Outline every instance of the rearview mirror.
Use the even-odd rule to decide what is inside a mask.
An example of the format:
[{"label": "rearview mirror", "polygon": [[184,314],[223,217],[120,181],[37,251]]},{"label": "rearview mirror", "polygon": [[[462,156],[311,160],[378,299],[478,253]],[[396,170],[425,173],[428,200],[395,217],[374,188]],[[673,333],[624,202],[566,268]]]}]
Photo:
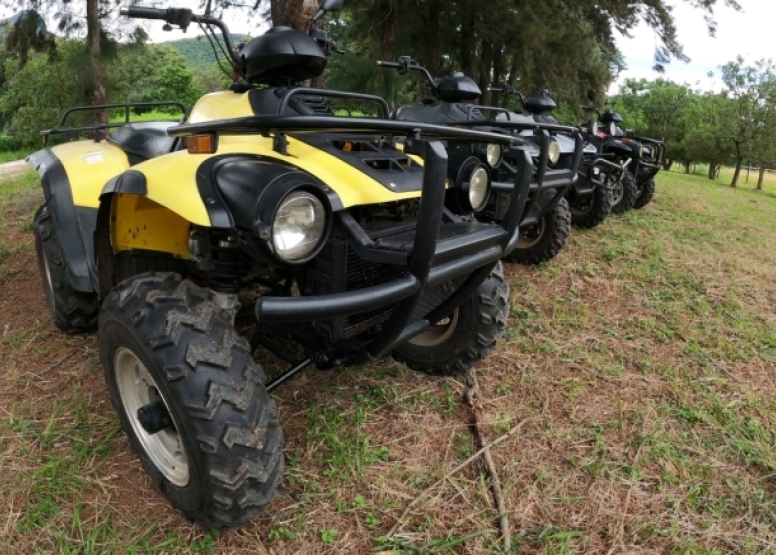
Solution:
[{"label": "rearview mirror", "polygon": [[326,13],[331,12],[340,11],[343,5],[344,0],[324,0],[320,3],[319,8],[315,14],[312,18],[312,23],[316,22],[323,17]]},{"label": "rearview mirror", "polygon": [[321,3],[320,8],[327,12],[341,11],[344,1],[345,0],[325,0]]}]

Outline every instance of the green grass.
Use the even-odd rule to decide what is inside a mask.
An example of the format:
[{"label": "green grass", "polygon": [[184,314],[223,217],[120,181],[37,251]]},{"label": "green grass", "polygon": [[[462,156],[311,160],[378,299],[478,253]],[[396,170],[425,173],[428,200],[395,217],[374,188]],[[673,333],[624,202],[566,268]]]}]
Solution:
[{"label": "green grass", "polygon": [[[183,114],[171,107],[169,112],[155,110],[138,114],[139,113],[130,112],[130,122],[143,121],[150,121],[167,120],[178,121],[182,118]],[[123,110],[116,110],[115,113],[110,114],[109,122],[113,123],[121,123],[125,121],[125,114]]]},{"label": "green grass", "polygon": [[0,201],[6,200],[18,194],[40,186],[40,181],[38,175],[34,170],[30,169],[30,171],[15,178],[0,179]]},{"label": "green grass", "polygon": [[[753,189],[756,187],[759,176],[759,168],[752,167],[747,176],[747,168],[743,167],[739,177],[738,188]],[[763,182],[763,190],[776,195],[776,173],[766,171]],[[734,167],[722,167],[720,171],[719,178],[712,182],[728,185],[732,182],[734,171]],[[691,174],[697,176],[707,177],[708,166],[704,165],[695,165],[691,167]],[[675,165],[673,171],[682,171],[680,165]]]},{"label": "green grass", "polygon": [[[661,172],[655,202],[588,231],[575,230],[559,258],[537,268],[508,267],[512,312],[507,333],[494,353],[479,366],[481,421],[491,439],[529,418],[520,433],[493,450],[513,531],[514,553],[776,553],[776,249],[776,197],[676,172]],[[268,514],[238,530],[222,534],[196,528],[171,509],[143,474],[118,426],[103,380],[94,336],[63,336],[50,325],[40,293],[22,293],[34,270],[26,213],[13,203],[35,180],[9,185],[2,198],[10,235],[3,238],[7,266],[19,266],[26,252],[30,260],[15,279],[0,279],[0,354],[5,371],[0,391],[5,416],[0,421],[0,523],[8,523],[0,540],[2,553],[170,553],[295,552],[498,553],[499,543],[487,476],[476,463],[449,477],[412,510],[395,537],[385,536],[409,503],[474,451],[469,412],[461,400],[463,380],[423,377],[389,361],[330,372],[309,370],[275,393],[287,439],[286,479]],[[72,350],[77,355],[51,372],[49,367]],[[265,366],[274,371],[278,365],[267,356]]]},{"label": "green grass", "polygon": [[37,149],[34,147],[29,147],[20,149],[0,152],[0,164],[8,162],[20,160],[24,160],[28,156]]}]

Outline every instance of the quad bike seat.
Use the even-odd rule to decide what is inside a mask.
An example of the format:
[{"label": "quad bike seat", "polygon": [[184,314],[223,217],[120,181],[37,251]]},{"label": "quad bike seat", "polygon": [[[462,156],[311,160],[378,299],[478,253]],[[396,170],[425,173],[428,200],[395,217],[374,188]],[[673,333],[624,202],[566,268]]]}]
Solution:
[{"label": "quad bike seat", "polygon": [[391,117],[394,119],[404,121],[414,121],[438,124],[450,124],[468,121],[485,119],[480,110],[467,103],[453,103],[443,102],[438,104],[416,103],[404,105],[398,108]]},{"label": "quad bike seat", "polygon": [[109,134],[106,140],[130,155],[130,163],[135,163],[157,157],[171,152],[176,144],[176,138],[167,135],[167,129],[177,122],[139,122],[125,125],[117,128]]}]

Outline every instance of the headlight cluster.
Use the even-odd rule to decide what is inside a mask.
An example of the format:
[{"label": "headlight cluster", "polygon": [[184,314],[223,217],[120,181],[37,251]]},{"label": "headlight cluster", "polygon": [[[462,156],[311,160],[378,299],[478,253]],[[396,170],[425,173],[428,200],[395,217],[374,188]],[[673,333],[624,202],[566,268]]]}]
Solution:
[{"label": "headlight cluster", "polygon": [[551,166],[557,164],[560,158],[561,154],[561,148],[559,144],[555,139],[551,139],[550,141],[548,153],[548,160]]},{"label": "headlight cluster", "polygon": [[471,175],[469,185],[468,196],[470,205],[475,212],[482,209],[487,199],[490,187],[490,181],[488,173],[484,166],[476,166]]},{"label": "headlight cluster", "polygon": [[454,205],[450,207],[462,213],[480,212],[486,205],[490,195],[491,185],[491,177],[487,166],[475,157],[469,157],[460,164],[457,173],[451,174],[453,186],[447,198],[454,201]]},{"label": "headlight cluster", "polygon": [[312,193],[302,190],[296,190],[287,195],[281,202],[277,209],[272,222],[271,240],[275,254],[281,259],[288,262],[296,262],[303,261],[318,249],[326,233],[327,225],[327,216],[325,207],[319,198]]},{"label": "headlight cluster", "polygon": [[499,166],[503,158],[503,149],[502,145],[498,144],[488,144],[486,151],[486,160],[488,164],[491,168],[495,168]]}]

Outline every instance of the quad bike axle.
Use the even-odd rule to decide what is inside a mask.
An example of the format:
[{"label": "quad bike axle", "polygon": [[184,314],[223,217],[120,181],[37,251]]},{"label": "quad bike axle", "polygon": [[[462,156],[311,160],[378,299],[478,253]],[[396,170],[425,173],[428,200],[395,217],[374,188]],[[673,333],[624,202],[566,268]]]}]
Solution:
[{"label": "quad bike axle", "polygon": [[148,434],[152,435],[172,426],[172,420],[168,410],[162,399],[158,399],[146,405],[141,407],[137,411],[137,417],[139,422],[143,428]]}]

